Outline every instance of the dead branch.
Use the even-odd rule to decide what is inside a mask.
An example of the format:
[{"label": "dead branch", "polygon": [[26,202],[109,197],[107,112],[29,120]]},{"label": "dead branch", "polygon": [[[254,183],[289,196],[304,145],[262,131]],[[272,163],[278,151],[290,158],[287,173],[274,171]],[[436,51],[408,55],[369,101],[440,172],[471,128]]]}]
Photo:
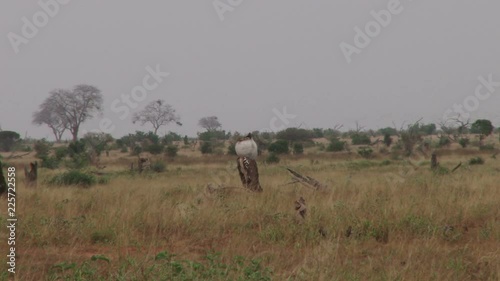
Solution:
[{"label": "dead branch", "polygon": [[316,190],[325,189],[327,188],[327,186],[320,183],[320,182],[313,178],[308,176],[303,176],[289,168],[286,169],[292,174],[292,176],[294,181],[302,184],[308,187],[312,188]]},{"label": "dead branch", "polygon": [[453,173],[454,172],[462,165],[462,162],[460,162],[457,166],[453,168],[451,172]]}]

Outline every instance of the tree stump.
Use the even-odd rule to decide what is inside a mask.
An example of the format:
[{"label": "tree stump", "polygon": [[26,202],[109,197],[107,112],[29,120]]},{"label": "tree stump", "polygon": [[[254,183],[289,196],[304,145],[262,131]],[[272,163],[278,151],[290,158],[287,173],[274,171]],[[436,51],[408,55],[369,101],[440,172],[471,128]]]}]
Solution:
[{"label": "tree stump", "polygon": [[4,178],[2,164],[0,161],[0,196],[4,195],[4,193],[6,193],[8,188],[5,177]]},{"label": "tree stump", "polygon": [[259,181],[259,176],[258,169],[256,161],[250,158],[246,157],[237,157],[237,166],[243,187],[255,192],[259,192],[263,191]]},{"label": "tree stump", "polygon": [[305,217],[307,210],[305,199],[302,197],[299,198],[299,199],[295,201],[295,205],[296,215],[300,222],[305,219]]},{"label": "tree stump", "polygon": [[435,152],[433,152],[431,158],[431,169],[434,170],[438,167],[437,156]]},{"label": "tree stump", "polygon": [[24,165],[25,181],[27,186],[32,187],[36,187],[37,185],[37,170],[38,164],[36,160],[33,164],[33,162],[30,163],[30,169],[29,169],[25,166]]}]

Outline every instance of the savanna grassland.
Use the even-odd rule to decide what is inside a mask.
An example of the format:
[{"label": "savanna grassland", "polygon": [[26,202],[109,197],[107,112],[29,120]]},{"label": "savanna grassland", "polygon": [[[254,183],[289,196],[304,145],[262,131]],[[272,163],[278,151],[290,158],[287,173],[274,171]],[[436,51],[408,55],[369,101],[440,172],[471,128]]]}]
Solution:
[{"label": "savanna grassland", "polygon": [[[15,277],[19,280],[500,280],[500,159],[491,157],[492,152],[455,148],[437,151],[441,168],[431,172],[429,158],[407,159],[393,159],[388,155],[377,153],[372,159],[363,159],[355,153],[330,153],[308,150],[301,156],[282,156],[279,164],[265,164],[263,155],[258,160],[262,193],[252,193],[241,188],[234,156],[202,156],[187,150],[174,159],[163,159],[167,166],[166,172],[129,173],[129,164],[137,158],[113,150],[109,157],[102,156],[106,180],[89,188],[50,185],[47,180],[62,170],[40,169],[38,188],[28,188],[23,185],[22,165],[34,159],[29,156],[9,161],[17,170],[17,261]],[[291,180],[285,166],[305,175],[310,176],[329,186],[328,191],[316,191],[299,184],[288,184]],[[304,221],[296,216],[294,202],[301,197],[305,198],[307,211]],[[0,237],[1,262],[6,265],[7,233],[3,230]],[[481,156],[486,162],[482,165],[468,165],[468,159]],[[208,183],[233,187],[211,192],[207,188]],[[6,225],[6,201],[1,210],[2,225]],[[460,162],[464,164],[454,172],[450,171]],[[2,280],[12,278],[3,271]]]}]

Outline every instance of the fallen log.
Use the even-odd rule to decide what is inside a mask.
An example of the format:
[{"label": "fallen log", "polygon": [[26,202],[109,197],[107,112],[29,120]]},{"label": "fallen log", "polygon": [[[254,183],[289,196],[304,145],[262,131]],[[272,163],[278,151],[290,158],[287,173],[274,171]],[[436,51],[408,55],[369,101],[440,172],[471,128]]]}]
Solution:
[{"label": "fallen log", "polygon": [[325,189],[328,187],[315,179],[311,177],[307,176],[303,176],[295,171],[289,168],[286,169],[291,173],[294,181],[302,184],[307,187],[314,188],[312,189],[319,190]]}]

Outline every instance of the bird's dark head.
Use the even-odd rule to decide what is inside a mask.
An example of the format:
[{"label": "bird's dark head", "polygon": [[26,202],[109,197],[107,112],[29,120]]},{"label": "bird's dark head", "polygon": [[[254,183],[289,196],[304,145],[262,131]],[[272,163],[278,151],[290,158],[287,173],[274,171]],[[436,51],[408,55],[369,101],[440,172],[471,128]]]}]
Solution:
[{"label": "bird's dark head", "polygon": [[252,139],[252,134],[251,133],[247,133],[249,134],[245,137]]}]

